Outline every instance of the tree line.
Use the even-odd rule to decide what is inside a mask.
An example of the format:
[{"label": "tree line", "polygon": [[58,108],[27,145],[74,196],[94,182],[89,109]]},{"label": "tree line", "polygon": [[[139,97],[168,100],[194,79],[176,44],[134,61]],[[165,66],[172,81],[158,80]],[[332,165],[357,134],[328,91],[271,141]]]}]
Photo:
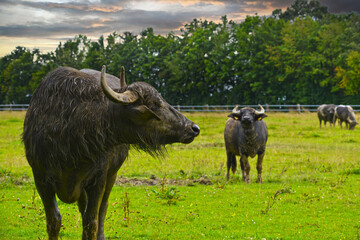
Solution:
[{"label": "tree line", "polygon": [[90,41],[85,35],[78,35],[64,43],[60,43],[54,52],[42,53],[37,49],[32,50],[19,46],[9,54],[0,59],[0,103],[28,103],[33,92],[47,73],[60,66],[69,66],[77,69],[88,68],[100,70],[102,65],[106,65],[108,73],[119,76],[121,66],[125,66],[127,82],[144,81],[155,87],[170,104],[192,105],[249,104],[317,104],[324,103],[347,104],[360,104],[360,16],[354,13],[342,14],[331,14],[318,1],[297,0],[285,11],[278,9],[274,11],[271,16],[247,16],[243,22],[237,23],[223,16],[219,23],[211,21],[196,19],[184,26],[179,36],[171,32],[165,36],[154,34],[153,28],[148,28],[137,35],[130,32],[118,33],[114,32],[105,37],[101,35],[97,41]]}]

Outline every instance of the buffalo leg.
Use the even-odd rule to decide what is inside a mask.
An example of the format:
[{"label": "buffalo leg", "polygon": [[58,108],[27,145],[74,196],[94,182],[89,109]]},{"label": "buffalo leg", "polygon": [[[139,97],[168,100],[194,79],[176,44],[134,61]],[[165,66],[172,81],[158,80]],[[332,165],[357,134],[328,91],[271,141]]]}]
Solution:
[{"label": "buffalo leg", "polygon": [[83,229],[82,240],[95,240],[97,236],[98,226],[99,215],[99,211],[102,200],[104,194],[106,182],[106,177],[104,173],[99,176],[95,177],[96,181],[96,184],[90,184],[91,186],[86,189],[87,199],[87,204],[86,209],[83,215]]},{"label": "buffalo leg", "polygon": [[236,158],[235,154],[234,154],[229,151],[227,151],[227,170],[226,179],[229,180],[229,174],[231,168],[232,171],[234,175],[235,173],[237,168],[236,159]]},{"label": "buffalo leg", "polygon": [[242,172],[242,177],[243,181],[245,181],[245,177],[246,173],[244,171],[244,164],[242,159],[240,156],[240,165]]},{"label": "buffalo leg", "polygon": [[114,175],[110,177],[107,179],[106,188],[103,196],[102,201],[99,212],[99,220],[97,236],[97,240],[105,240],[104,227],[104,223],[108,206],[108,199],[110,195],[110,193],[115,182],[117,174],[114,174]]},{"label": "buffalo leg", "polygon": [[41,198],[43,203],[46,215],[47,225],[47,231],[49,239],[50,240],[57,240],[61,226],[61,216],[58,207],[54,191],[51,184],[46,182],[43,178],[38,176],[38,173],[34,173],[34,178],[36,187]]},{"label": "buffalo leg", "polygon": [[241,155],[240,162],[242,165],[243,163],[243,179],[246,183],[250,183],[251,182],[250,179],[250,174],[249,176],[250,170],[250,165],[248,161],[248,157],[245,155]]},{"label": "buffalo leg", "polygon": [[78,208],[80,212],[82,217],[83,217],[86,210],[87,204],[87,195],[85,190],[83,190],[77,204],[78,204]]},{"label": "buffalo leg", "polygon": [[320,118],[319,121],[319,128],[321,129],[322,120]]},{"label": "buffalo leg", "polygon": [[257,164],[257,168],[258,176],[257,181],[258,183],[262,183],[262,164],[265,153],[261,153],[263,154],[258,154]]},{"label": "buffalo leg", "polygon": [[331,125],[334,129],[335,128],[335,124],[334,117],[331,121],[330,119],[330,127]]}]

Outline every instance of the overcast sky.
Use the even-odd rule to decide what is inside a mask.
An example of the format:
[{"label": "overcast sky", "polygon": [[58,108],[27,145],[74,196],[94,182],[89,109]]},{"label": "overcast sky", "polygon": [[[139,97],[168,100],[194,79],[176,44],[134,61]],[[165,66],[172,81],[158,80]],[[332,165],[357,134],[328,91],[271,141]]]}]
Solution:
[{"label": "overcast sky", "polygon": [[[187,23],[191,22],[195,18],[219,21],[222,16],[227,15],[229,20],[240,22],[248,15],[252,16],[256,13],[261,16],[270,15],[273,10],[280,8],[284,10],[292,4],[293,0],[183,0],[179,1],[171,0],[140,0],[136,1],[128,0],[117,1],[113,0],[34,0],[0,0],[0,57],[10,53],[17,46],[23,46],[31,49],[38,48],[42,51],[54,51],[58,44],[79,34],[85,35],[92,40],[96,40],[102,35],[106,36],[113,32],[121,33],[128,31],[138,34],[148,27],[153,27],[156,34],[166,34],[172,31],[176,33]],[[327,6],[329,11],[333,13],[356,11],[360,13],[360,0],[318,0],[322,4]]]}]

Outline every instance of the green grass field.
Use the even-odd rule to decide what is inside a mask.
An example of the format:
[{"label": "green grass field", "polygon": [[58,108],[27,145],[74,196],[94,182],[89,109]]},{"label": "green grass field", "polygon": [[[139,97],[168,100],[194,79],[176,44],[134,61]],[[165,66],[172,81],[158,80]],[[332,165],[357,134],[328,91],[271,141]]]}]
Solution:
[{"label": "green grass field", "polygon": [[[132,150],[128,159],[119,172],[118,183],[114,188],[111,195],[105,228],[106,239],[360,239],[360,126],[353,131],[330,127],[319,129],[316,113],[269,113],[265,120],[269,130],[269,139],[263,165],[263,184],[256,184],[256,159],[250,159],[252,184],[242,183],[239,170],[229,181],[225,181],[226,157],[223,136],[227,113],[186,113],[187,117],[197,123],[201,128],[200,136],[192,143],[188,145],[177,144],[169,145],[167,155],[162,159],[155,159],[146,154]],[[34,186],[31,170],[24,155],[24,147],[20,139],[25,112],[0,112],[0,239],[47,239],[44,209]],[[60,233],[61,239],[81,239],[82,225],[76,204],[59,203],[63,226]],[[152,179],[157,185],[146,184]]]}]

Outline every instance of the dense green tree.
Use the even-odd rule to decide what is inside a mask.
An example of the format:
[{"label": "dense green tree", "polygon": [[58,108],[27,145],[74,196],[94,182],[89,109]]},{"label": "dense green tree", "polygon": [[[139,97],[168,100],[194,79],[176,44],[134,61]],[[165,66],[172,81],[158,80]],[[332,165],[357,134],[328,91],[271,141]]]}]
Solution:
[{"label": "dense green tree", "polygon": [[[7,94],[9,90],[9,81],[10,81],[9,77],[5,72],[5,70],[13,60],[11,54],[5,56],[0,59],[0,104],[2,103],[6,103],[6,100]],[[14,52],[20,47],[18,47],[12,52]]]},{"label": "dense green tree", "polygon": [[64,44],[60,43],[55,51],[55,57],[56,55],[55,63],[59,66],[69,66],[77,69],[81,69],[84,68],[85,64],[84,63],[87,52],[89,41],[86,36],[82,35],[78,35],[73,39],[67,40]]},{"label": "dense green tree", "polygon": [[176,51],[176,45],[174,45],[174,36],[170,34],[166,37],[159,35],[155,35],[152,28],[149,28],[141,32],[140,37],[138,41],[138,48],[140,48],[139,54],[136,60],[136,66],[134,74],[139,81],[144,81],[150,84],[160,91],[165,97],[168,93],[167,77],[168,73],[165,59],[169,56]]},{"label": "dense green tree", "polygon": [[4,102],[9,103],[14,103],[19,104],[24,103],[28,103],[32,92],[30,88],[30,82],[33,72],[36,71],[37,65],[35,65],[33,61],[35,53],[28,50],[24,48],[19,47],[9,56],[12,61],[6,63],[10,63],[1,71],[2,87],[2,91],[4,92],[5,96]]},{"label": "dense green tree", "polygon": [[[134,73],[134,69],[136,69],[136,60],[139,54],[140,50],[138,47],[137,36],[130,32],[126,32],[120,35],[115,34],[109,39],[111,43],[108,50],[109,57],[108,55],[109,61],[107,64],[108,72],[116,76],[119,76],[121,71],[121,67],[124,66],[126,71],[126,77],[129,83],[137,80],[139,78]],[[116,42],[116,39],[119,39],[119,42]]]},{"label": "dense green tree", "polygon": [[356,95],[360,93],[360,53],[356,51],[352,51],[349,55],[346,62],[346,69],[339,67],[336,68],[337,76],[341,79],[340,86],[345,89],[345,92],[350,95]]},{"label": "dense green tree", "polygon": [[295,0],[291,6],[284,12],[282,13],[281,9],[276,9],[273,13],[274,16],[287,20],[294,20],[297,18],[304,18],[309,17],[317,20],[322,19],[326,14],[327,16],[328,12],[327,7],[323,6],[321,6],[319,1],[315,0]]},{"label": "dense green tree", "polygon": [[210,85],[209,90],[210,90],[211,98],[206,102],[209,104],[225,104],[229,103],[229,95],[233,88],[235,81],[235,76],[236,70],[234,67],[234,62],[237,57],[237,53],[234,49],[234,43],[230,41],[231,39],[231,33],[230,29],[234,27],[235,24],[233,22],[229,22],[226,16],[223,16],[220,24],[216,24],[216,30],[211,33],[213,33],[209,40],[212,42],[212,45],[204,60],[205,68],[205,76],[206,82]]},{"label": "dense green tree", "polygon": [[275,67],[273,62],[270,61],[269,49],[281,45],[283,40],[281,37],[281,32],[285,21],[281,20],[276,21],[274,18],[261,18],[257,16],[253,17],[247,17],[247,21],[244,22],[243,28],[247,37],[247,42],[245,42],[246,48],[247,59],[243,76],[243,80],[246,84],[247,91],[244,95],[244,102],[247,104],[260,103],[282,103],[282,99],[284,98],[284,89],[288,87],[278,82],[277,77],[279,73]]},{"label": "dense green tree", "polygon": [[[318,89],[317,85],[318,77],[318,65],[314,63],[318,60],[314,54],[316,53],[317,39],[317,34],[319,27],[318,22],[308,18],[296,20],[292,23],[287,22],[282,31],[283,44],[271,49],[272,58],[271,59],[277,68],[278,73],[277,78],[281,82],[283,87],[287,88],[286,95],[280,97],[290,103],[299,103],[303,104],[309,102],[316,102],[318,99]],[[314,78],[310,76],[314,74]]]},{"label": "dense green tree", "polygon": [[43,54],[36,48],[32,51],[19,46],[10,54],[0,58],[0,103],[25,103],[47,73],[60,66],[70,66],[78,69],[89,68],[100,70],[102,65],[106,65],[108,73],[119,77],[121,66],[125,66],[127,82],[144,81],[154,86],[168,102],[175,105],[232,104],[318,104],[322,103],[351,104],[360,104],[359,94],[360,88],[359,76],[360,54],[360,16],[355,14],[331,14],[315,0],[296,0],[286,11],[276,10],[269,17],[249,16],[242,22],[236,23],[223,16],[218,22],[196,19],[184,26],[179,37],[171,33],[165,36],[155,34],[153,28],[148,28],[141,32],[139,36],[129,32],[119,34],[115,32],[94,41],[88,40],[86,36],[80,35],[61,43],[54,52]]},{"label": "dense green tree", "polygon": [[103,64],[104,66],[106,57],[105,52],[104,37],[102,36],[95,42],[91,42],[88,44],[88,48],[85,60],[84,61],[84,67],[92,69],[100,70]]},{"label": "dense green tree", "polygon": [[[190,24],[185,25],[181,38],[180,49],[174,55],[171,60],[167,63],[171,73],[169,81],[169,85],[173,86],[174,92],[178,97],[177,103],[192,104],[217,104],[220,99],[219,95],[223,89],[223,81],[217,78],[215,71],[218,70],[214,66],[223,64],[223,58],[219,55],[219,49],[223,50],[222,55],[227,56],[226,43],[228,40],[226,34],[222,30],[222,24],[194,19]],[[226,28],[227,21],[225,16],[223,22]],[[220,32],[224,38],[222,41],[219,36]]]},{"label": "dense green tree", "polygon": [[32,73],[32,76],[29,85],[31,92],[34,92],[35,90],[42,80],[46,75],[48,73],[58,67],[58,66],[55,62],[56,57],[55,57],[53,52],[44,54],[41,54],[40,51],[36,50],[35,53],[34,59],[34,63],[37,67],[35,69],[36,71]]}]

